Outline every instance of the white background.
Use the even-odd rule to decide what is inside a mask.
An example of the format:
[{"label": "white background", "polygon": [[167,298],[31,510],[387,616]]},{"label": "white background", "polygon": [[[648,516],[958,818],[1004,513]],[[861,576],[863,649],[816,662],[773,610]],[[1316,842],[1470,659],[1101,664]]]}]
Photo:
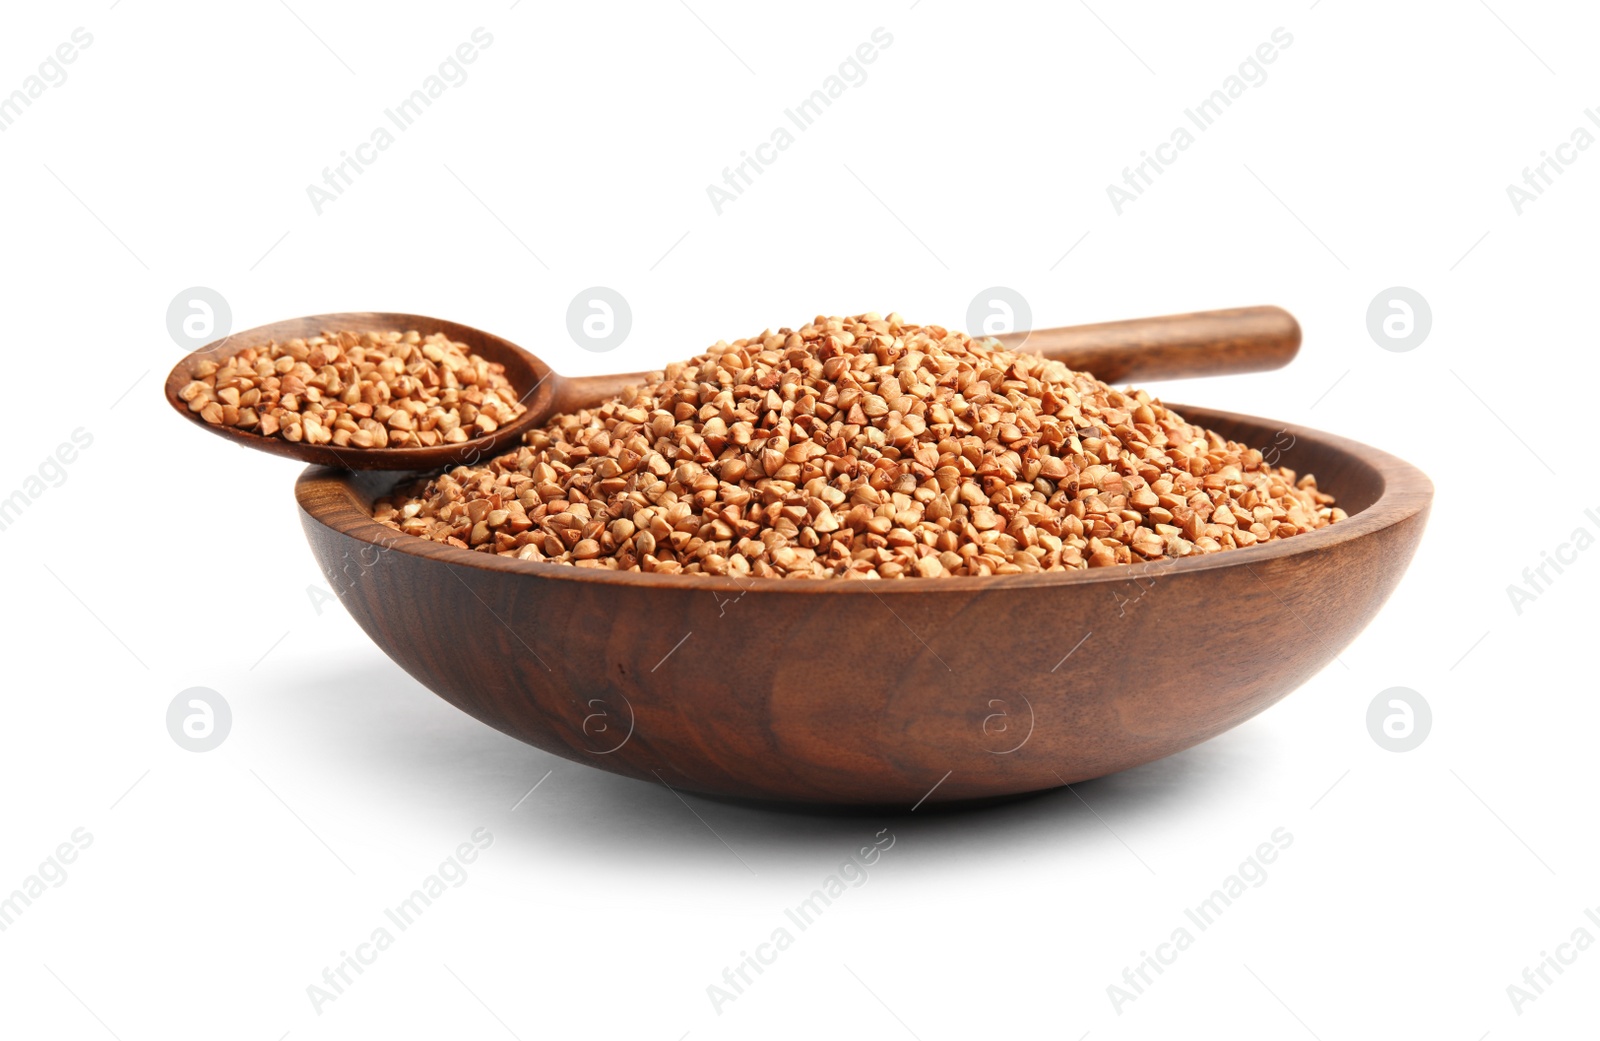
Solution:
[{"label": "white background", "polygon": [[[0,538],[6,597],[0,894],[23,882],[76,827],[94,836],[67,874],[0,934],[0,1034],[22,1038],[818,1037],[1574,1037],[1594,1031],[1600,947],[1591,948],[1519,1013],[1506,988],[1573,934],[1600,900],[1593,812],[1595,593],[1600,551],[1589,551],[1518,614],[1506,589],[1600,510],[1593,474],[1594,253],[1600,149],[1588,150],[1519,216],[1505,191],[1600,106],[1593,16],[1572,4],[1321,3],[958,5],[948,0],[761,8],[709,0],[597,6],[540,3],[211,5],[122,1],[8,8],[0,41],[0,93],[12,91],[79,25],[94,42],[0,137],[6,380],[0,496],[11,494],[79,426],[94,442]],[[1427,538],[1392,601],[1337,663],[1260,717],[1190,752],[1104,780],[977,813],[853,817],[771,812],[692,798],[555,759],[487,729],[439,701],[380,654],[335,602],[304,544],[290,491],[297,467],[196,434],[160,401],[160,379],[181,354],[166,332],[167,303],[194,284],[225,294],[237,329],[324,310],[393,309],[449,317],[507,335],[569,374],[643,368],[817,314],[881,310],[960,327],[978,290],[1004,284],[1028,297],[1037,327],[1256,303],[1288,306],[1307,333],[1295,364],[1275,373],[1156,386],[1164,398],[1270,416],[1372,442],[1421,466],[1438,486]],[[304,192],[479,25],[494,39],[455,86],[319,217]],[[886,827],[896,845],[739,999],[715,1011],[706,991],[848,855]],[[1105,191],[1281,25],[1294,43],[1145,195],[1116,215]],[[894,39],[855,85],[719,217],[704,192],[881,25]],[[454,888],[319,1015],[306,991],[478,827],[494,841]],[[1280,826],[1293,846],[1140,997],[1116,1010],[1106,991]],[[636,322],[612,355],[580,352],[564,331],[567,302],[596,283],[626,294]],[[190,686],[213,687],[233,706],[233,732],[214,752],[188,752],[167,735],[166,705]],[[1367,305],[1389,286],[1413,287],[1432,304],[1432,333],[1410,353],[1382,351],[1366,332]],[[1366,706],[1390,686],[1415,688],[1433,707],[1433,731],[1416,751],[1386,752],[1367,734]],[[1198,619],[1187,639],[1239,641]]]}]

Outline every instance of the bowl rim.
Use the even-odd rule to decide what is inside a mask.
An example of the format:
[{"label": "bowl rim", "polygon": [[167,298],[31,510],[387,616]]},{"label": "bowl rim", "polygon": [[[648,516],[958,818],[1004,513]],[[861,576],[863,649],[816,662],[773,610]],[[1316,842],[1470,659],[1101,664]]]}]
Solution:
[{"label": "bowl rim", "polygon": [[[883,580],[737,578],[730,576],[637,573],[524,560],[455,547],[398,532],[373,519],[361,503],[363,496],[353,482],[372,476],[313,464],[301,473],[295,485],[295,497],[303,516],[334,532],[377,547],[380,552],[396,551],[443,564],[545,580],[762,595],[797,592],[812,595],[898,595],[944,591],[972,594],[994,590],[1122,583],[1234,566],[1252,566],[1330,548],[1378,532],[1429,510],[1434,484],[1419,468],[1389,453],[1337,435],[1254,416],[1169,403],[1171,409],[1198,426],[1253,426],[1290,432],[1299,440],[1348,456],[1375,473],[1382,487],[1377,498],[1362,510],[1331,526],[1289,538],[1210,554],[1080,570],[993,576],[946,576],[935,579]],[[393,473],[396,481],[407,479],[407,473]]]}]

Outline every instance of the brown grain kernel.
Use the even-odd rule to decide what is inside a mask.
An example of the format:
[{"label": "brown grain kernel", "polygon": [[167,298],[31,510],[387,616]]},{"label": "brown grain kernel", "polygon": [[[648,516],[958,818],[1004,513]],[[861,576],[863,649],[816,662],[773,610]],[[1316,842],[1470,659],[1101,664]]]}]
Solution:
[{"label": "brown grain kernel", "polygon": [[[247,348],[219,362],[208,359],[196,364],[192,379],[177,395],[207,422],[225,424],[260,434],[315,444],[332,443],[359,449],[461,442],[491,432],[525,411],[499,364],[489,362],[440,333],[362,332],[326,332],[319,336]],[[378,428],[356,427],[357,420],[376,419]],[[209,413],[205,409],[214,402],[222,410]]]},{"label": "brown grain kernel", "polygon": [[[375,519],[410,535],[522,559],[665,574],[733,574],[764,578],[909,578],[1064,571],[1215,552],[1301,534],[1345,519],[1311,477],[1266,465],[1260,453],[1194,426],[1143,392],[1124,392],[1036,355],[1017,355],[935,326],[909,326],[898,317],[856,316],[720,344],[588,409],[552,417],[512,452],[402,487],[373,506]],[[311,441],[339,433],[456,442],[509,416],[504,396],[486,392],[480,370],[445,371],[437,407],[407,396],[413,360],[371,369],[375,381],[355,395],[371,416],[344,406],[337,365],[361,346],[324,337],[283,347],[294,361],[276,386],[259,385],[263,427],[277,395],[301,393],[307,415],[286,413]],[[322,350],[335,378],[294,367]],[[212,405],[216,384],[200,384],[189,407]],[[255,370],[217,372],[224,387]]]}]

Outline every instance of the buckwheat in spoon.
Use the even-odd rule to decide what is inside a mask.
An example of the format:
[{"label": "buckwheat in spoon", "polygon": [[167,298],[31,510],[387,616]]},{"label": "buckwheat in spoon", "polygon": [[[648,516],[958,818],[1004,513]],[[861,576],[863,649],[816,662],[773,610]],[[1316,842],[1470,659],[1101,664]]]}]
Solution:
[{"label": "buckwheat in spoon", "polygon": [[569,379],[507,340],[454,322],[400,313],[341,313],[293,319],[236,334],[181,361],[164,393],[180,415],[232,441],[314,463],[295,487],[308,540],[348,610],[391,658],[445,699],[502,731],[577,762],[705,793],[799,802],[911,805],[1012,795],[1102,775],[1178,751],[1247,719],[1321,668],[1368,623],[1398,580],[1422,532],[1432,485],[1404,461],[1342,438],[1250,417],[1174,405],[1105,382],[1258,371],[1285,365],[1299,349],[1300,327],[1284,310],[1258,307],[1002,335],[997,342],[877,314],[824,319],[732,341],[656,372]]}]

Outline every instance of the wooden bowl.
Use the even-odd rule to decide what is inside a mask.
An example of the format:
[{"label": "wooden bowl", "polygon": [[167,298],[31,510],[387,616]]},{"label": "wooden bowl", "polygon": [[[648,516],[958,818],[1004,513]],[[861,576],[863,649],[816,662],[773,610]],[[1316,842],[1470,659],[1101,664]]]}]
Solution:
[{"label": "wooden bowl", "polygon": [[1281,464],[1315,476],[1351,516],[1305,536],[1200,557],[1056,574],[876,581],[745,579],[619,573],[501,558],[402,535],[370,519],[369,504],[397,483],[396,475],[308,468],[295,487],[305,531],[319,563],[348,610],[380,647],[421,683],[473,717],[550,753],[642,780],[718,796],[815,804],[917,805],[1018,795],[1120,771],[1188,748],[1251,718],[1319,671],[1369,623],[1399,581],[1423,532],[1433,492],[1427,476],[1398,458],[1340,437],[1240,415],[1174,406],[1184,417],[1251,446],[1283,445]]}]

